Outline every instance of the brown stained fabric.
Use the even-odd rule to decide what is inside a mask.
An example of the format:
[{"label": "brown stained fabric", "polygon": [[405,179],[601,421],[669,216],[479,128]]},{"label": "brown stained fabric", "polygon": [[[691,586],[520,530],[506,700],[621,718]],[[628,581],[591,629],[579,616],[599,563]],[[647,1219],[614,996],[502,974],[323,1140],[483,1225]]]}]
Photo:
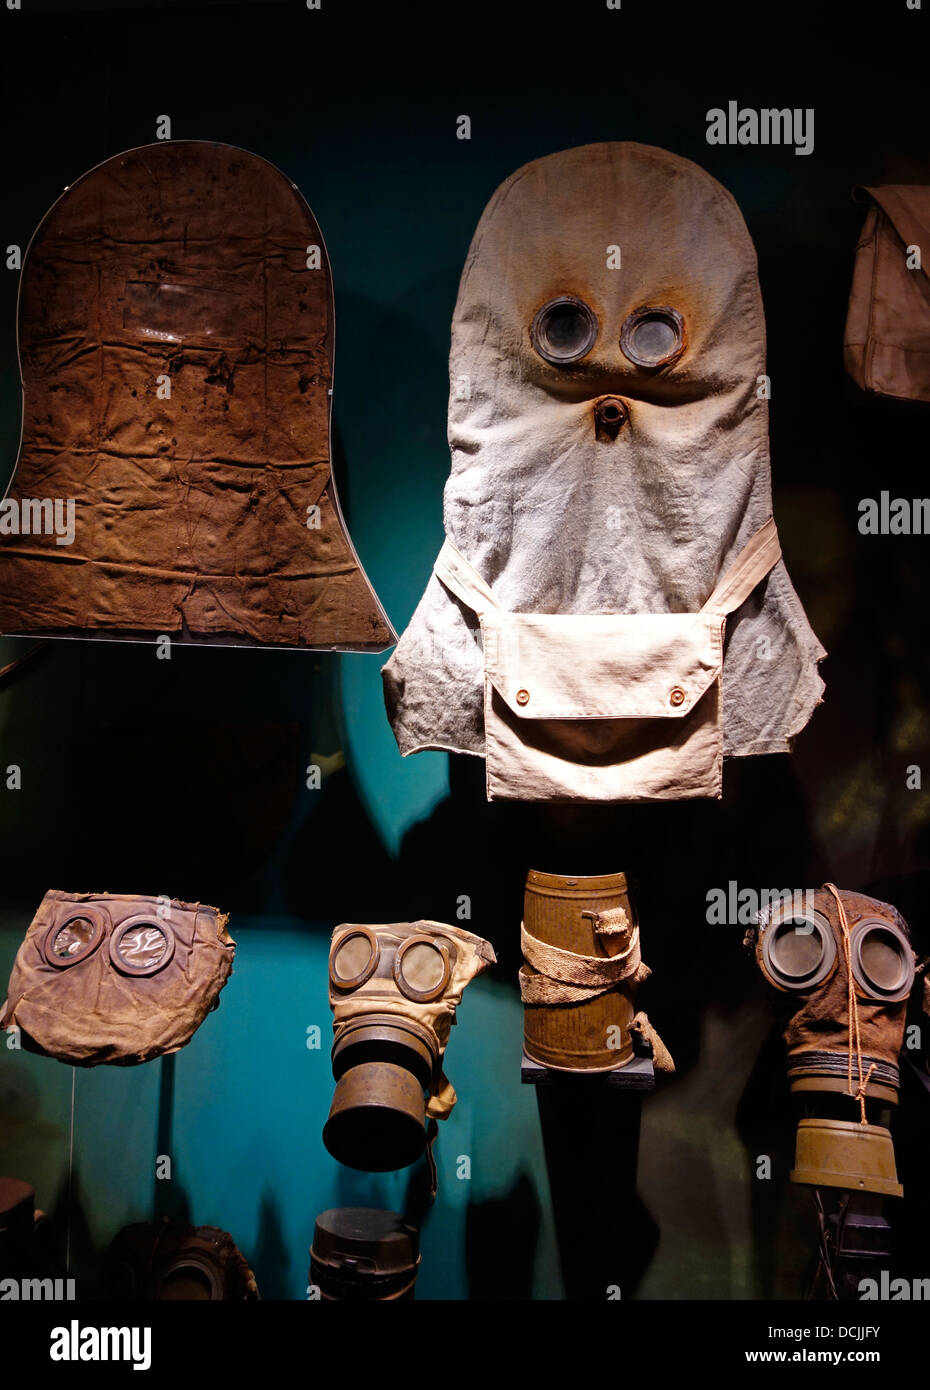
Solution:
[{"label": "brown stained fabric", "polygon": [[672,1056],[655,1029],[645,1012],[641,1011],[636,1013],[629,1026],[631,1032],[636,1032],[651,1045],[653,1053],[653,1063],[655,1070],[667,1074],[673,1074],[676,1068]]},{"label": "brown stained fabric", "polygon": [[[3,534],[13,525],[0,509],[0,632],[129,637],[148,635],[252,644],[381,650],[396,640],[346,533],[330,469],[330,420],[333,344],[332,279],[319,228],[298,190],[270,163],[238,149],[205,142],[166,142],[126,152],[98,166],[67,190],[42,223],[27,254],[20,290],[20,355],[25,397],[22,447],[7,501],[75,498],[74,544],[58,545],[53,534]],[[319,247],[320,269],[307,268],[309,247]],[[319,528],[307,527],[310,507],[320,507]],[[159,376],[170,383],[170,399],[159,399]]]},{"label": "brown stained fabric", "polygon": [[[844,341],[844,360],[848,373],[862,389],[897,399],[930,401],[930,185],[889,185],[856,190],[870,204],[856,253]],[[915,264],[914,247],[920,253],[921,265]]]},{"label": "brown stained fabric", "polygon": [[[6,1002],[0,1012],[0,1026],[21,1028],[25,1045],[68,1063],[90,1067],[104,1062],[131,1066],[185,1047],[213,1007],[232,970],[235,943],[226,929],[227,916],[212,907],[161,898],[103,894],[47,892],[19,950],[10,977]],[[150,975],[124,974],[111,960],[110,940],[133,917],[150,923],[173,938],[174,954],[161,969]],[[49,964],[43,943],[83,914],[102,924],[102,938],[90,954],[65,966]]]},{"label": "brown stained fabric", "polygon": [[628,923],[619,953],[613,956],[594,956],[563,949],[534,938],[521,923],[521,946],[526,964],[520,969],[519,979],[521,998],[524,1004],[550,1004],[575,1003],[591,1000],[627,980],[629,989],[647,979],[651,972],[641,959],[639,927]]}]

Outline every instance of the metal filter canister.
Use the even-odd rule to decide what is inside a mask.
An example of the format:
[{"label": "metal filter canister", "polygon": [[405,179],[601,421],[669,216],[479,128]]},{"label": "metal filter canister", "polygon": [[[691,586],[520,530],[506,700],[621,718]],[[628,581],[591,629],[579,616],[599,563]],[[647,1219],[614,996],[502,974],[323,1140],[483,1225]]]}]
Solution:
[{"label": "metal filter canister", "polygon": [[[634,1014],[632,978],[577,1002],[530,1004],[524,1005],[524,1046],[527,1057],[547,1067],[564,1071],[606,1071],[627,1064],[634,1056],[629,1026]],[[524,926],[527,934],[541,943],[581,956],[605,959],[624,953],[630,946],[629,932],[605,933],[597,929],[605,914],[622,909],[633,931],[635,920],[628,893],[626,876],[622,873],[593,876],[566,876],[529,870],[524,899]],[[530,980],[540,973],[527,961],[522,970]]]},{"label": "metal filter canister", "polygon": [[397,1213],[368,1208],[343,1208],[325,1211],[317,1218],[310,1254],[310,1281],[323,1301],[393,1301],[413,1299],[420,1258],[418,1231]]}]

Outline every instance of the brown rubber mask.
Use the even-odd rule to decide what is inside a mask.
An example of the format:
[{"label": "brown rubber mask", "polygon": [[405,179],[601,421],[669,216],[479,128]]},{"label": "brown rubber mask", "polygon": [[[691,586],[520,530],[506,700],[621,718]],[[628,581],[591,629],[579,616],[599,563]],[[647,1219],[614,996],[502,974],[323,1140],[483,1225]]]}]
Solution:
[{"label": "brown rubber mask", "polygon": [[380,652],[397,639],[350,542],[329,465],[334,325],[331,273],[320,229],[296,186],[264,159],[227,145],[182,141],[157,143],[110,158],[75,182],[46,215],[25,255],[19,301],[19,347],[24,396],[22,442],[16,470],[0,512],[0,633],[155,639]]},{"label": "brown rubber mask", "polygon": [[837,890],[844,912],[828,886],[818,889],[800,913],[787,905],[779,907],[757,937],[756,959],[767,980],[785,996],[785,1006],[791,1010],[784,1033],[788,1049],[789,1076],[793,1090],[838,1091],[856,1096],[860,1088],[860,1060],[864,1096],[895,1100],[899,1086],[899,1056],[903,1042],[908,1000],[914,982],[917,963],[906,922],[893,906],[849,890]]},{"label": "brown rubber mask", "polygon": [[2,1028],[20,1028],[25,1046],[74,1065],[137,1064],[182,1048],[214,1007],[232,969],[235,944],[226,929],[227,917],[214,908],[162,898],[109,895],[83,895],[47,892],[16,956],[0,1021]]}]

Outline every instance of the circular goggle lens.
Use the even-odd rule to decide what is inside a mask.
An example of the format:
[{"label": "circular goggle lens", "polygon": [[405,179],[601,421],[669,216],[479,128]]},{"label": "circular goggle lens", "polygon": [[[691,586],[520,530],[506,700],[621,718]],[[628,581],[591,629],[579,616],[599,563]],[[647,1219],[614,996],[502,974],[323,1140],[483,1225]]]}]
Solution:
[{"label": "circular goggle lens", "polygon": [[833,934],[826,922],[796,914],[791,914],[773,922],[762,937],[763,958],[768,971],[775,983],[785,989],[807,990],[824,980],[833,968],[836,956],[836,947]]},{"label": "circular goggle lens", "polygon": [[95,952],[103,938],[107,923],[105,915],[95,909],[85,908],[72,917],[51,926],[46,933],[40,950],[47,964],[57,968],[65,969],[82,962]]},{"label": "circular goggle lens", "polygon": [[110,958],[113,965],[123,973],[140,976],[154,974],[168,964],[173,957],[175,946],[175,939],[172,929],[166,924],[160,924],[147,919],[134,919],[115,929],[110,938]]},{"label": "circular goggle lens", "polygon": [[625,321],[621,332],[620,345],[625,356],[636,365],[649,368],[665,365],[677,359],[685,348],[684,320],[678,311],[668,307],[644,307],[633,312]]},{"label": "circular goggle lens", "polygon": [[447,953],[432,941],[413,939],[399,948],[395,960],[395,977],[399,986],[408,996],[418,1000],[433,999],[443,992],[448,982],[450,971]]},{"label": "circular goggle lens", "polygon": [[571,296],[562,296],[543,305],[535,315],[531,329],[531,338],[536,352],[547,361],[555,365],[561,365],[578,361],[590,351],[597,339],[598,325],[594,312],[582,301]]},{"label": "circular goggle lens", "polygon": [[205,1269],[197,1265],[183,1263],[171,1269],[159,1283],[156,1296],[158,1300],[166,1301],[181,1300],[214,1301],[220,1298],[218,1280]]},{"label": "circular goggle lens", "polygon": [[872,997],[898,1000],[910,993],[915,974],[913,956],[908,943],[890,924],[873,921],[858,923],[852,933],[852,952],[854,972],[861,987]]},{"label": "circular goggle lens", "polygon": [[338,942],[332,954],[331,967],[331,974],[334,981],[339,986],[353,988],[365,982],[373,972],[377,964],[378,954],[377,941],[366,932],[350,932]]},{"label": "circular goggle lens", "polygon": [[792,978],[805,979],[815,971],[823,959],[823,943],[818,933],[809,930],[805,924],[792,921],[781,925],[776,931],[776,940],[773,944],[773,959],[784,974]]},{"label": "circular goggle lens", "polygon": [[79,917],[70,921],[58,931],[54,938],[52,950],[57,959],[69,959],[83,952],[91,943],[97,933],[97,927],[89,918]]},{"label": "circular goggle lens", "polygon": [[168,941],[166,933],[152,923],[131,929],[123,934],[119,943],[118,952],[123,963],[138,969],[149,969],[161,963],[168,949]]}]

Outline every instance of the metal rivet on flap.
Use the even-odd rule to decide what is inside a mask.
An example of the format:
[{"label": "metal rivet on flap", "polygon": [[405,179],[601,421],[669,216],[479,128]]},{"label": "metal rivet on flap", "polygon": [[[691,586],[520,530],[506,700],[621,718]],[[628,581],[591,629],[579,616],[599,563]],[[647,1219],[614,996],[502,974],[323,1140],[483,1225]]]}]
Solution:
[{"label": "metal rivet on flap", "polygon": [[686,701],[686,692],[680,687],[676,686],[670,691],[669,698],[670,704],[675,707],[681,706]]},{"label": "metal rivet on flap", "polygon": [[519,705],[524,706],[530,701],[530,693],[525,689],[521,689],[517,691],[516,700]]}]

